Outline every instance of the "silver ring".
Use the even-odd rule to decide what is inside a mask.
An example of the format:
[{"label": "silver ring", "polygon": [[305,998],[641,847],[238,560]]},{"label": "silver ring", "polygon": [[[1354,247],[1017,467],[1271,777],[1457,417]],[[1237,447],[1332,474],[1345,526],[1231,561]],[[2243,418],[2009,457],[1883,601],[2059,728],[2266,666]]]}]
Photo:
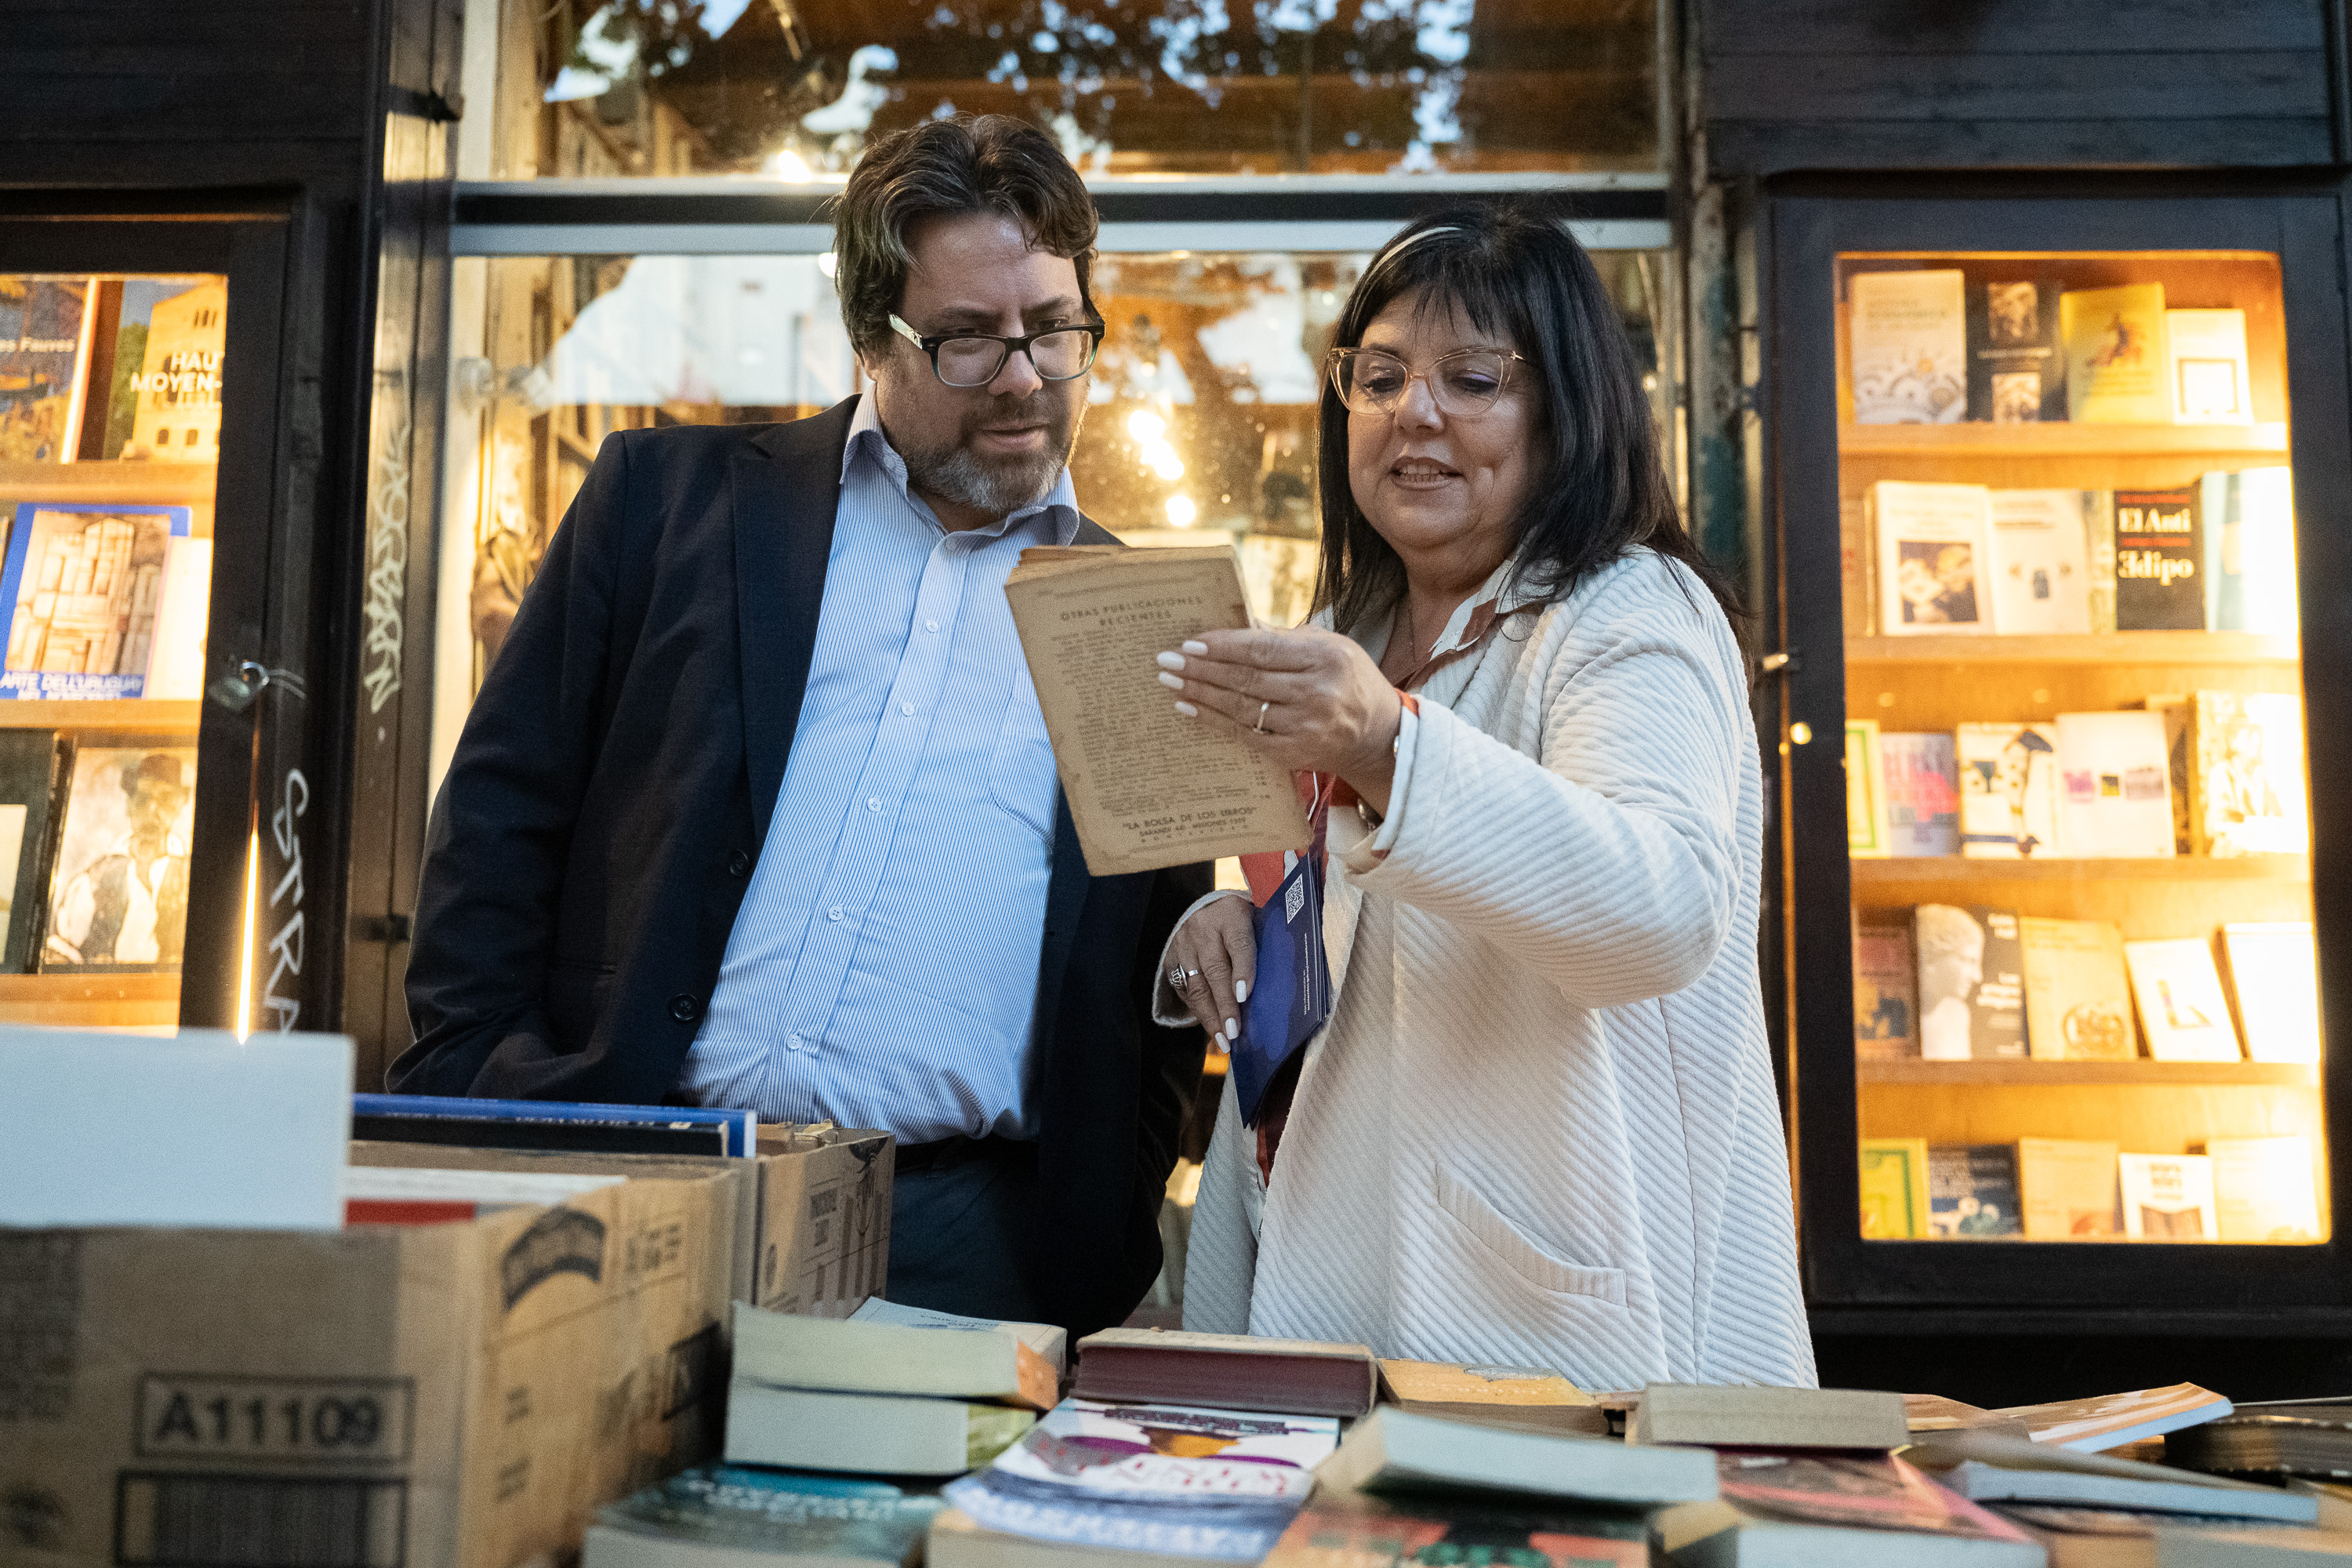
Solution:
[{"label": "silver ring", "polygon": [[1267,711],[1270,708],[1270,700],[1261,702],[1261,710],[1254,729],[1255,732],[1265,733],[1265,721]]},{"label": "silver ring", "polygon": [[1172,990],[1181,991],[1190,980],[1197,977],[1200,971],[1180,967],[1171,969],[1167,977]]}]

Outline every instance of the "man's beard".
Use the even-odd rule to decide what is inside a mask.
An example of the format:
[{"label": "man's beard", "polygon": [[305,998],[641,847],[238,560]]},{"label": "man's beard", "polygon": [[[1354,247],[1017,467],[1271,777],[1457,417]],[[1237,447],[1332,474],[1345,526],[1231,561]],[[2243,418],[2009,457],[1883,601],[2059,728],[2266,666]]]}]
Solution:
[{"label": "man's beard", "polygon": [[[1019,403],[996,403],[967,418],[955,445],[902,451],[910,489],[1000,517],[1038,502],[1054,486],[1068,461],[1084,405],[1072,405],[1066,423],[1057,400],[1041,393]],[[1047,440],[1040,451],[985,458],[971,449],[971,443],[982,425],[1003,425],[1041,422]]]}]

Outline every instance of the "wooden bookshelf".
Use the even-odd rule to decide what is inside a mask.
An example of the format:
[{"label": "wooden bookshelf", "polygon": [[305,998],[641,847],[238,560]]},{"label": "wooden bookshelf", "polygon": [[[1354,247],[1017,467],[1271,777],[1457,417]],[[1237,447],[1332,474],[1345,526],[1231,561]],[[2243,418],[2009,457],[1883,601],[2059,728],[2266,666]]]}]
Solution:
[{"label": "wooden bookshelf", "polygon": [[155,700],[138,699],[89,700],[0,700],[0,729],[55,729],[194,733],[200,726],[202,700]]},{"label": "wooden bookshelf", "polygon": [[2110,425],[2062,422],[2007,425],[1975,422],[1946,425],[1841,425],[1838,438],[1841,456],[1928,456],[1947,458],[2084,457],[2236,457],[2252,455],[2284,458],[2290,450],[2287,426],[2283,421],[2239,426]]},{"label": "wooden bookshelf", "polygon": [[2063,1088],[2092,1085],[2277,1086],[2316,1088],[2320,1079],[2315,1064],[2236,1062],[2196,1063],[2141,1059],[2113,1061],[1868,1059],[1857,1060],[1857,1081],[1865,1086],[1880,1084]]},{"label": "wooden bookshelf", "polygon": [[215,464],[119,460],[68,463],[0,462],[0,501],[138,502],[151,504],[211,504],[215,496],[216,470]]},{"label": "wooden bookshelf", "polygon": [[29,974],[0,974],[0,1023],[47,1026],[153,1029],[175,1026],[179,1016],[180,975],[174,974],[88,974],[54,973]]},{"label": "wooden bookshelf", "polygon": [[2143,880],[2284,881],[2309,883],[2310,872],[2307,856],[2268,855],[2234,858],[2193,857],[2083,859],[1981,859],[1958,857],[1913,857],[1852,859],[1852,878],[1856,889],[1880,885],[1948,881],[1958,888],[1999,883]]},{"label": "wooden bookshelf", "polygon": [[2297,665],[2300,658],[2299,638],[2247,633],[2140,631],[2074,636],[2015,636],[1979,635],[1847,637],[1844,653],[1848,664],[1959,664],[2013,663],[2081,665]]}]

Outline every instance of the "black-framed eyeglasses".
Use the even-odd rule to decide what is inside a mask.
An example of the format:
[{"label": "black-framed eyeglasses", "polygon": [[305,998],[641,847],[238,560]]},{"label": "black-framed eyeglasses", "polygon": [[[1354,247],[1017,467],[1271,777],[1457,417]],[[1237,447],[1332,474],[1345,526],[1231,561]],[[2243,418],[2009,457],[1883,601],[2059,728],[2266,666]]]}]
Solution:
[{"label": "black-framed eyeglasses", "polygon": [[966,389],[988,385],[996,378],[1013,352],[1026,353],[1040,378],[1051,382],[1066,381],[1085,374],[1093,363],[1105,331],[1102,322],[1056,328],[1018,338],[963,332],[925,337],[894,313],[887,318],[890,327],[927,354],[940,380],[949,386]]},{"label": "black-framed eyeglasses", "polygon": [[1475,348],[1456,351],[1438,358],[1423,372],[1415,372],[1403,359],[1382,349],[1333,348],[1327,359],[1327,371],[1344,405],[1352,412],[1369,415],[1391,415],[1403,401],[1414,378],[1424,380],[1439,410],[1449,417],[1471,417],[1489,410],[1509,384],[1515,365],[1529,362],[1511,351]]}]

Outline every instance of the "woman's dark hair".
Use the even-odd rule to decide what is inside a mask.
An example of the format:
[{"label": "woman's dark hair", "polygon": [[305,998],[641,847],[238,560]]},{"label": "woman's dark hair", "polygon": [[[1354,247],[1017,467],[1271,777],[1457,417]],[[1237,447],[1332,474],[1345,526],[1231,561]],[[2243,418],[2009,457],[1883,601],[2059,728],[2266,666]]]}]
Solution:
[{"label": "woman's dark hair", "polygon": [[1072,259],[1083,300],[1092,314],[1089,278],[1098,223],[1096,208],[1080,175],[1051,136],[1029,122],[1007,116],[962,114],[931,121],[874,139],[857,162],[831,216],[835,228],[835,282],[847,334],[858,353],[875,355],[894,340],[887,319],[901,303],[911,262],[908,237],[919,225],[934,218],[986,213],[1010,217],[1021,225],[1032,248]]},{"label": "woman's dark hair", "polygon": [[[1635,353],[1591,260],[1559,218],[1528,201],[1505,200],[1467,205],[1418,219],[1388,244],[1366,268],[1338,319],[1334,347],[1359,347],[1369,325],[1394,300],[1420,290],[1422,310],[1457,307],[1479,331],[1507,336],[1527,362],[1513,370],[1533,395],[1535,462],[1527,501],[1511,527],[1516,585],[1554,603],[1632,546],[1642,545],[1687,565],[1737,625],[1743,614],[1727,577],[1704,555],[1680,522]],[[1349,473],[1349,414],[1328,374],[1322,384],[1318,463],[1323,535],[1316,602],[1345,630],[1391,608],[1406,588],[1404,563],[1356,505]]]}]

